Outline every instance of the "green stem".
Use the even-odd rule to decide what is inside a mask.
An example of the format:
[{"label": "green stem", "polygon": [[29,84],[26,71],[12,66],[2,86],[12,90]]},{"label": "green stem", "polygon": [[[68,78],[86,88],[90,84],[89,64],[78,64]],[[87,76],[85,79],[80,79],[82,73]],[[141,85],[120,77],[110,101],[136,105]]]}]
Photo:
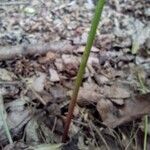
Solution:
[{"label": "green stem", "polygon": [[86,66],[88,58],[89,57],[91,48],[93,44],[93,42],[95,38],[96,32],[100,19],[105,2],[105,0],[99,0],[96,7],[95,12],[95,14],[93,18],[91,27],[88,37],[87,42],[82,58],[80,66],[78,72],[75,84],[75,87],[73,91],[72,98],[70,102],[68,112],[67,119],[65,125],[65,127],[62,139],[63,142],[67,142],[66,141],[68,135],[68,132],[72,117],[73,117],[73,114],[74,108],[76,104],[78,94],[80,86],[81,86],[82,81]]},{"label": "green stem", "polygon": [[[148,117],[149,116],[145,115],[144,120],[144,141],[143,150],[146,150],[147,148],[147,143],[148,129]],[[142,78],[138,73],[138,77],[142,91],[142,93],[146,93],[148,90],[145,86],[143,82]]]},{"label": "green stem", "polygon": [[146,114],[144,122],[144,145],[143,150],[146,150],[147,148],[147,142],[148,128],[148,116]]}]

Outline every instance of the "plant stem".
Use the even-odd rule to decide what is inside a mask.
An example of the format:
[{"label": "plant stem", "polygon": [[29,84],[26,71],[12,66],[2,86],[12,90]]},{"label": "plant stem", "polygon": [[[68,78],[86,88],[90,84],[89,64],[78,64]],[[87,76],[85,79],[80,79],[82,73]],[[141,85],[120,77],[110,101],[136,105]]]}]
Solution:
[{"label": "plant stem", "polygon": [[[144,139],[143,150],[146,150],[147,148],[147,143],[148,129],[148,117],[149,116],[145,115],[144,120]],[[142,77],[141,78],[140,74],[138,74],[138,77],[141,89],[142,89],[142,93],[145,93],[149,91],[145,86],[143,82]]]},{"label": "plant stem", "polygon": [[148,128],[148,116],[146,115],[144,119],[144,145],[143,150],[146,150],[147,148],[147,142]]},{"label": "plant stem", "polygon": [[99,0],[96,7],[94,16],[92,22],[90,31],[88,37],[87,42],[82,58],[78,72],[75,84],[75,88],[74,88],[71,100],[69,106],[68,113],[66,121],[63,135],[62,140],[62,142],[66,142],[68,135],[68,133],[72,117],[73,117],[73,114],[74,108],[76,104],[78,94],[80,86],[81,86],[82,81],[86,66],[88,58],[89,57],[91,48],[93,44],[93,42],[95,38],[96,32],[100,19],[102,13],[103,7],[105,3],[105,0]]}]

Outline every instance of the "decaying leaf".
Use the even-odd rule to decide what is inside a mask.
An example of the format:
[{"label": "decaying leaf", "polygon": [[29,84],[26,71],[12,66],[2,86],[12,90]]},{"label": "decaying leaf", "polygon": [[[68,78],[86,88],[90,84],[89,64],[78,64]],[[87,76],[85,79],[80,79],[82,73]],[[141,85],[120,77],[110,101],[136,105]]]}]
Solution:
[{"label": "decaying leaf", "polygon": [[39,63],[43,64],[47,63],[56,59],[57,55],[58,54],[51,52],[49,52],[45,55],[47,56],[41,57],[38,59]]},{"label": "decaying leaf", "polygon": [[40,139],[38,135],[38,131],[37,133],[39,126],[36,120],[36,118],[35,120],[34,118],[30,120],[27,125],[25,129],[26,139],[26,143],[29,144],[35,145],[40,144]]},{"label": "decaying leaf", "polygon": [[102,96],[98,91],[97,93],[98,89],[98,86],[95,84],[84,84],[84,86],[80,88],[80,90],[78,96],[77,103],[81,106],[89,106],[89,105],[97,103]]},{"label": "decaying leaf", "polygon": [[64,54],[62,55],[62,59],[64,66],[65,72],[71,76],[75,76],[77,73],[78,68],[79,64],[79,62],[78,57],[72,55],[68,55]]},{"label": "decaying leaf", "polygon": [[124,100],[122,99],[111,99],[112,102],[118,105],[123,105],[124,104]]},{"label": "decaying leaf", "polygon": [[59,75],[58,74],[56,70],[52,68],[49,69],[50,77],[50,81],[52,82],[56,82],[60,81]]},{"label": "decaying leaf", "polygon": [[117,116],[117,110],[115,106],[113,106],[112,102],[110,100],[104,99],[100,99],[97,104],[97,106],[96,106],[99,113],[100,114],[103,121],[108,120],[115,121],[116,117],[117,118],[116,114]]},{"label": "decaying leaf", "polygon": [[104,123],[105,124],[109,127],[114,128],[124,123],[129,122],[133,120],[141,117],[147,114],[150,114],[150,93],[148,93],[146,94],[138,95],[132,98],[133,99],[126,100],[123,106],[124,107],[119,107],[112,105],[112,103],[110,101],[106,100],[100,100],[97,105],[97,109],[101,116]]},{"label": "decaying leaf", "polygon": [[38,76],[33,78],[32,85],[31,85],[33,89],[37,92],[42,92],[44,88],[44,83],[46,79],[46,74],[41,72],[38,72]]},{"label": "decaying leaf", "polygon": [[107,86],[104,86],[104,95],[109,98],[129,98],[130,97],[130,93],[129,90],[119,85],[112,85],[111,87]]}]

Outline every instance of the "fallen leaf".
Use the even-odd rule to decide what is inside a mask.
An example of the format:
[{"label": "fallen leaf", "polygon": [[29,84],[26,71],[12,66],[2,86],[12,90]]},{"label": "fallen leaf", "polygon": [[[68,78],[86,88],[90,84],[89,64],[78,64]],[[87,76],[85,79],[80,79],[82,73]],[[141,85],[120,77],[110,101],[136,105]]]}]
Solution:
[{"label": "fallen leaf", "polygon": [[104,86],[104,95],[109,98],[129,98],[130,97],[130,93],[129,90],[124,87],[123,87],[120,85],[113,85],[111,86]]},{"label": "fallen leaf", "polygon": [[44,83],[46,79],[46,74],[41,72],[38,72],[38,73],[37,77],[34,77],[31,87],[32,85],[32,89],[33,87],[35,91],[38,92],[42,92],[44,88]]},{"label": "fallen leaf", "polygon": [[94,78],[98,84],[99,85],[101,85],[109,83],[109,79],[105,76],[104,75],[94,74]]},{"label": "fallen leaf", "polygon": [[65,65],[66,64],[73,63],[73,64],[76,63],[74,64],[79,64],[78,57],[72,55],[64,54],[62,55],[62,59]]},{"label": "fallen leaf", "polygon": [[111,99],[112,102],[118,105],[123,105],[124,104],[124,100],[122,99]]},{"label": "fallen leaf", "polygon": [[57,55],[56,53],[51,52],[47,52],[46,56],[42,57],[41,57],[38,59],[39,63],[45,64],[46,63],[51,62],[49,61],[54,61],[56,59]]},{"label": "fallen leaf", "polygon": [[51,88],[50,91],[50,92],[52,96],[54,101],[59,102],[65,101],[67,96],[67,93],[64,87],[60,86],[55,86]]},{"label": "fallen leaf", "polygon": [[60,72],[64,70],[64,68],[63,63],[61,58],[59,58],[55,60],[55,63],[54,63],[58,71],[60,71]]},{"label": "fallen leaf", "polygon": [[117,117],[114,115],[116,111],[117,110],[113,104],[110,100],[101,98],[101,100],[100,98],[96,106],[96,107],[101,117],[104,122],[108,120],[111,120],[113,122]]},{"label": "fallen leaf", "polygon": [[96,91],[98,89],[96,85],[95,87],[91,85],[91,87],[88,83],[88,85],[84,85],[86,86],[80,88],[78,96],[77,103],[81,106],[89,106],[89,105],[97,103],[99,100],[99,98],[100,100],[102,96],[103,95]]},{"label": "fallen leaf", "polygon": [[148,94],[144,94],[135,96],[128,100],[126,100],[123,106],[124,107],[119,107],[112,105],[112,103],[110,101],[106,100],[100,100],[97,105],[97,109],[101,116],[104,124],[111,128],[114,128],[118,126],[127,122],[129,122],[133,120],[141,117],[145,115],[150,114],[150,93],[146,93]]},{"label": "fallen leaf", "polygon": [[56,70],[55,70],[51,68],[49,69],[50,77],[50,81],[53,82],[59,82],[60,80],[59,76]]},{"label": "fallen leaf", "polygon": [[112,43],[114,39],[115,38],[113,34],[101,34],[101,36],[100,34],[96,40],[96,42],[95,42],[97,47],[99,47],[103,50],[108,50],[112,47]]},{"label": "fallen leaf", "polygon": [[40,144],[40,139],[38,135],[38,131],[37,133],[39,126],[36,119],[32,118],[34,119],[31,119],[28,123],[25,128],[26,142],[28,144],[33,145],[37,144],[35,145]]},{"label": "fallen leaf", "polygon": [[63,62],[65,71],[67,71],[65,72],[71,76],[75,76],[77,73],[78,68],[79,64],[79,62],[78,57],[71,55],[69,55],[63,54],[62,57]]},{"label": "fallen leaf", "polygon": [[15,74],[12,72],[8,71],[5,69],[0,68],[0,80],[11,81],[16,78]]}]

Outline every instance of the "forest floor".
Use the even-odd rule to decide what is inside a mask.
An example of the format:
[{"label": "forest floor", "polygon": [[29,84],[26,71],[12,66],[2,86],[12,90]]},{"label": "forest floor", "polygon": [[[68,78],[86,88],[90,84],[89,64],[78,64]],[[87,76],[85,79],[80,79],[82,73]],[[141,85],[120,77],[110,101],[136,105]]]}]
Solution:
[{"label": "forest floor", "polygon": [[[74,85],[75,79],[87,39],[91,21],[94,11],[96,1],[88,0],[82,0],[78,1],[72,0],[35,0],[29,1],[3,0],[0,4],[0,149],[9,150],[40,150],[48,148],[54,150],[61,142],[69,102]],[[78,104],[75,109],[74,114],[69,133],[70,140],[65,144],[60,145],[62,150],[75,150],[79,149],[84,150],[143,150],[145,131],[144,130],[145,115],[150,113],[150,25],[149,21],[150,15],[150,3],[146,0],[109,0],[105,5],[97,35],[88,61],[82,85],[77,100]],[[150,119],[147,124],[148,128],[147,150],[150,149]],[[40,148],[39,144],[48,144]]]}]

